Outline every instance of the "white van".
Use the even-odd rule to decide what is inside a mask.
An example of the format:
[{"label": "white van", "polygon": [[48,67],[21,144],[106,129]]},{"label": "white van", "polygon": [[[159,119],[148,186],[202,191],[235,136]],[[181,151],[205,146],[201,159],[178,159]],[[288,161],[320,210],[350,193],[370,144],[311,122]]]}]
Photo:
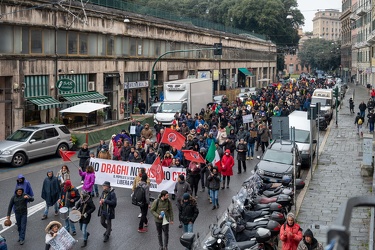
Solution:
[{"label": "white van", "polygon": [[333,113],[333,109],[335,106],[335,101],[333,95],[333,90],[331,89],[316,89],[313,93],[311,102],[310,106],[314,108],[319,101],[321,103],[320,116],[325,117],[326,117],[330,120],[332,119]]}]

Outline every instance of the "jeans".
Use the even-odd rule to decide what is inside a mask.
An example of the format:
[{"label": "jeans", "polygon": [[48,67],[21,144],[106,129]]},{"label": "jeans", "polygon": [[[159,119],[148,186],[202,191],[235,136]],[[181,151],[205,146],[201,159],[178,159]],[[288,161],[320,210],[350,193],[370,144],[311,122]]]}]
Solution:
[{"label": "jeans", "polygon": [[135,145],[137,141],[137,136],[134,134],[132,134],[131,137],[132,143],[131,141],[132,145]]},{"label": "jeans", "polygon": [[213,206],[217,206],[218,204],[218,190],[210,190],[210,196]]},{"label": "jeans", "polygon": [[193,233],[193,226],[194,224],[192,223],[188,223],[190,224],[183,224],[183,232],[186,233]]},{"label": "jeans", "polygon": [[[163,223],[155,222],[156,223],[156,227],[158,235],[159,247],[168,247],[169,233],[169,224],[163,225],[161,224]],[[162,232],[164,232],[164,245],[163,243]]]},{"label": "jeans", "polygon": [[99,194],[98,189],[98,185],[96,184],[94,184],[93,189],[91,193],[92,198],[95,194]]},{"label": "jeans", "polygon": [[[46,204],[45,210],[44,211],[44,215],[46,215],[47,217],[48,213],[50,207],[52,207]],[[55,213],[58,213],[59,209],[58,207],[58,203],[57,202],[53,205],[54,207]]]},{"label": "jeans", "polygon": [[27,214],[15,214],[16,221],[17,223],[17,227],[19,235],[19,240],[21,241],[25,240],[25,236],[27,223]]},{"label": "jeans", "polygon": [[360,115],[361,117],[365,117],[365,111],[360,111]]},{"label": "jeans", "polygon": [[86,224],[80,223],[80,230],[81,230],[83,235],[83,239],[86,241],[88,237],[87,234],[87,228],[88,224]]},{"label": "jeans", "polygon": [[[76,232],[76,229],[74,223],[71,222],[69,218],[68,217],[65,221],[65,228],[69,233],[70,231],[70,227],[72,230],[72,232]],[[72,208],[68,208],[68,215],[72,210]]]},{"label": "jeans", "polygon": [[137,229],[143,229],[144,225],[144,224],[148,224],[147,214],[148,210],[148,204],[144,204],[146,205],[140,207],[141,209],[141,215],[142,213],[141,218],[139,224],[139,228]]},{"label": "jeans", "polygon": [[370,132],[373,132],[374,130],[374,122],[369,122],[369,126]]},{"label": "jeans", "polygon": [[254,155],[254,151],[255,143],[248,143],[247,146],[248,146],[247,157],[251,157],[249,156],[253,157]]},{"label": "jeans", "polygon": [[105,236],[110,236],[112,230],[111,227],[112,227],[111,223],[111,219],[107,219],[106,216],[101,215],[101,221],[100,221],[102,226],[105,228],[106,228]]}]

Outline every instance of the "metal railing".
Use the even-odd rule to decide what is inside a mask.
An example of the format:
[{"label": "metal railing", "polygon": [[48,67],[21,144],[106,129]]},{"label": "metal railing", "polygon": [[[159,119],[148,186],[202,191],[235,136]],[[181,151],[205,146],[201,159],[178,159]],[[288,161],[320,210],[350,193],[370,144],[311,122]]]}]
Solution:
[{"label": "metal railing", "polygon": [[130,12],[147,16],[150,16],[158,18],[181,23],[202,28],[211,29],[224,32],[230,33],[238,35],[246,35],[246,37],[255,38],[266,40],[266,36],[252,32],[247,31],[227,26],[209,21],[204,20],[197,18],[187,17],[183,16],[179,16],[167,11],[154,8],[120,0],[89,0],[90,3],[96,5]]}]

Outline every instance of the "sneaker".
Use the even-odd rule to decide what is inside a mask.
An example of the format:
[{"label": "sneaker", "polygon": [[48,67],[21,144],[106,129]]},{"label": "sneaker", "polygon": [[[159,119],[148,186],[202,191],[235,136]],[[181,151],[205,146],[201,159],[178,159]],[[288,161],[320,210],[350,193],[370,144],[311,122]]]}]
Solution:
[{"label": "sneaker", "polygon": [[24,240],[20,240],[19,244],[22,245],[24,244]]},{"label": "sneaker", "polygon": [[250,160],[253,160],[253,157],[250,157]]},{"label": "sneaker", "polygon": [[196,194],[195,199],[198,199],[198,196]]},{"label": "sneaker", "polygon": [[216,206],[213,206],[212,210],[215,210],[216,208]]},{"label": "sneaker", "polygon": [[144,223],[144,227],[148,227],[148,224],[146,223]]},{"label": "sneaker", "polygon": [[209,203],[212,204],[212,200],[210,199],[209,198]]},{"label": "sneaker", "polygon": [[41,219],[42,220],[44,220],[48,218],[48,216],[47,215],[43,215]]},{"label": "sneaker", "polygon": [[246,160],[249,160],[251,158],[247,157]]},{"label": "sneaker", "polygon": [[138,229],[139,234],[140,233],[144,233],[148,231],[146,228],[141,228],[143,229]]},{"label": "sneaker", "polygon": [[105,234],[103,242],[108,242],[109,238],[109,237],[110,236],[106,235]]},{"label": "sneaker", "polygon": [[57,216],[59,215],[59,212],[57,211],[55,211],[54,215]]},{"label": "sneaker", "polygon": [[182,224],[180,222],[179,227],[180,228],[182,228]]},{"label": "sneaker", "polygon": [[199,191],[201,192],[205,192],[205,188],[203,188]]},{"label": "sneaker", "polygon": [[96,193],[96,197],[99,197],[99,193]]},{"label": "sneaker", "polygon": [[141,218],[142,217],[142,213],[139,213],[138,218]]},{"label": "sneaker", "polygon": [[85,182],[81,181],[81,185],[82,184]]},{"label": "sneaker", "polygon": [[76,231],[73,231],[72,234],[74,237],[76,235]]}]

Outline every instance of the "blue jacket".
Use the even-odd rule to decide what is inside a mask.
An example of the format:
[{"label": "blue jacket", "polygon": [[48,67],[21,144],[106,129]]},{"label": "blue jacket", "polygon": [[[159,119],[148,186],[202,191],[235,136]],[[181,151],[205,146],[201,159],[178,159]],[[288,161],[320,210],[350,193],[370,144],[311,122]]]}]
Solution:
[{"label": "blue jacket", "polygon": [[136,135],[137,137],[141,137],[141,132],[143,129],[144,128],[143,125],[137,125],[135,129]]},{"label": "blue jacket", "polygon": [[[15,192],[17,188],[22,187],[23,191],[24,189],[24,194],[26,194],[30,196],[31,197],[35,196],[34,195],[31,185],[25,178],[22,174],[19,174],[17,178],[17,185],[16,183]],[[23,179],[23,182],[18,182],[18,179]]]}]

